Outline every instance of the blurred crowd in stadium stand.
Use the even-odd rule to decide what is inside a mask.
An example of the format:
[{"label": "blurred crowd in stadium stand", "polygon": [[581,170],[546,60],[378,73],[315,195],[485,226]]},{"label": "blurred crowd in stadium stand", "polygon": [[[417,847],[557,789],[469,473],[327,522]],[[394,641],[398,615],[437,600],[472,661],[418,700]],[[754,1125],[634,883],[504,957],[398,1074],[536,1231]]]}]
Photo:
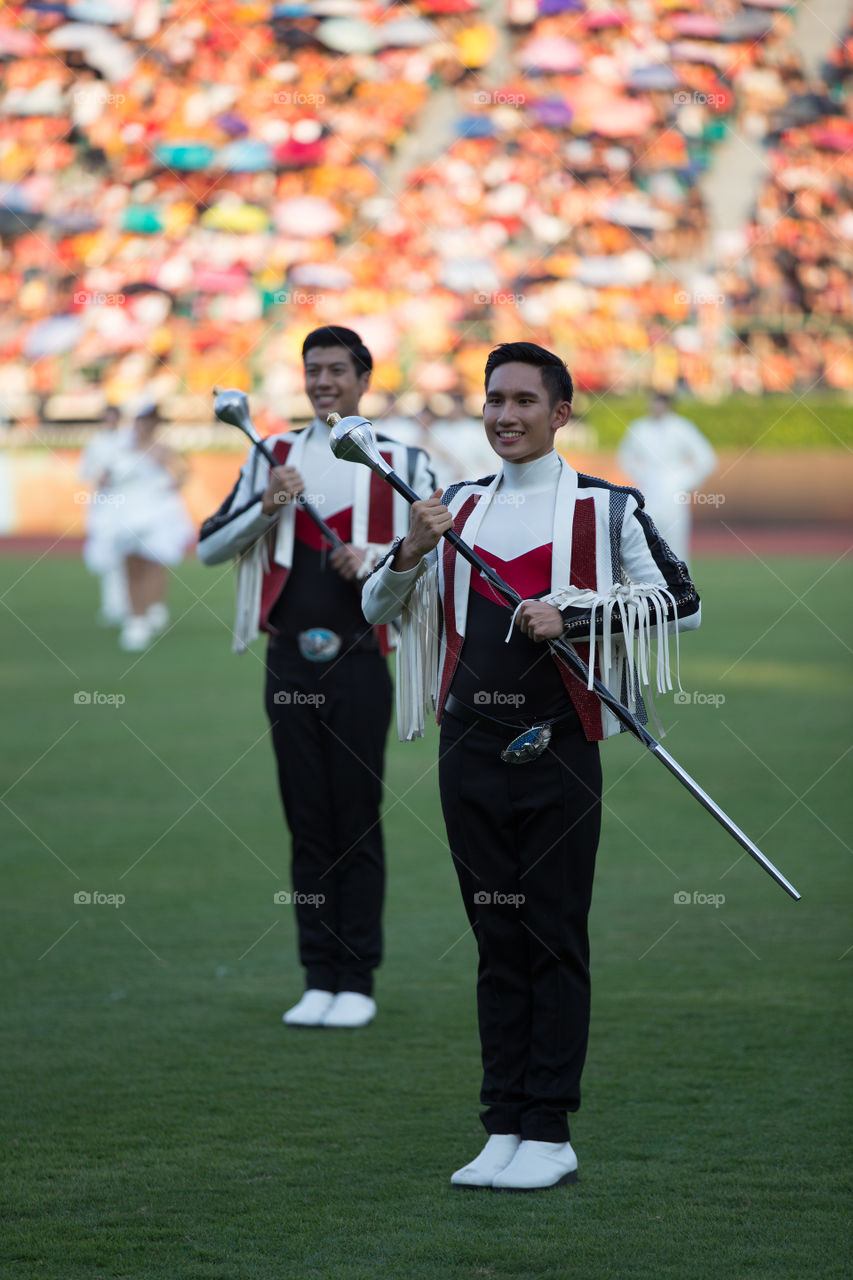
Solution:
[{"label": "blurred crowd in stadium stand", "polygon": [[[575,0],[428,0],[398,6],[363,0],[294,0],[286,4],[137,0],[6,4],[0,17],[0,411],[8,422],[97,418],[105,400],[120,404],[144,388],[176,419],[205,419],[214,382],[259,392],[261,427],[305,415],[298,351],[305,331],[330,321],[354,326],[375,353],[377,391],[403,394],[404,412],[437,395],[478,394],[485,352],[498,341],[524,337],[565,353],[581,390],[653,388],[702,396],[821,387],[853,390],[853,93],[853,35],[833,51],[820,82],[806,81],[783,0],[638,0],[612,8]],[[729,127],[770,156],[772,175],[758,192],[753,224],[712,246],[699,181]],[[410,164],[400,145],[414,138]]]}]

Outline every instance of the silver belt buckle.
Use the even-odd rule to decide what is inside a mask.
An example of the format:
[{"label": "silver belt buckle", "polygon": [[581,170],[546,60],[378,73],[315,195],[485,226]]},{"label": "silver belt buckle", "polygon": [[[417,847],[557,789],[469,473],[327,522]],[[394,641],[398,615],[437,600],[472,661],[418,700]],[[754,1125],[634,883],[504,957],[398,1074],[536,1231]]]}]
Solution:
[{"label": "silver belt buckle", "polygon": [[501,758],[505,763],[520,764],[527,763],[539,757],[545,751],[549,744],[552,736],[551,728],[548,724],[531,727],[510,742],[508,746],[501,752]]},{"label": "silver belt buckle", "polygon": [[298,634],[297,639],[298,648],[302,657],[311,662],[328,662],[335,658],[341,649],[342,639],[337,633],[325,628],[312,628]]}]

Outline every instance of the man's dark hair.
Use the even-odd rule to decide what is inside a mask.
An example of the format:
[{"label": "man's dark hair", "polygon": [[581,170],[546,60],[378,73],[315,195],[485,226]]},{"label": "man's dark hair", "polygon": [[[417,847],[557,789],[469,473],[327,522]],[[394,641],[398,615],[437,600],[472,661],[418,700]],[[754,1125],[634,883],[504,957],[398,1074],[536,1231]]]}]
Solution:
[{"label": "man's dark hair", "polygon": [[343,326],[331,325],[316,329],[307,335],[303,343],[302,356],[304,362],[309,351],[315,348],[338,346],[343,347],[350,354],[357,374],[371,373],[373,368],[373,360],[370,352],[356,332]]},{"label": "man's dark hair", "polygon": [[491,374],[498,367],[511,362],[527,364],[540,369],[543,384],[548,394],[550,406],[553,407],[562,401],[566,401],[571,404],[573,397],[573,382],[566,364],[557,355],[534,343],[522,342],[501,344],[491,351],[487,359],[485,370],[485,388],[487,394]]}]

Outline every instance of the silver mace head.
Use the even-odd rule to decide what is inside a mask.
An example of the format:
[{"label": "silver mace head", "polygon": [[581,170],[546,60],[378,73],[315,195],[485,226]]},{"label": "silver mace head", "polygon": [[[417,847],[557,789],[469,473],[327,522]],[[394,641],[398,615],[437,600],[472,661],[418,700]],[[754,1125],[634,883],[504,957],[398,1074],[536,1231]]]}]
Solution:
[{"label": "silver mace head", "polygon": [[330,448],[337,458],[366,465],[378,474],[385,476],[391,473],[392,468],[380,455],[371,423],[362,417],[355,415],[342,418],[336,412],[327,416],[327,423],[330,427]]},{"label": "silver mace head", "polygon": [[254,441],[258,438],[249,414],[248,397],[245,392],[235,389],[221,390],[215,387],[214,392],[215,398],[213,408],[215,416],[221,421],[238,428]]}]

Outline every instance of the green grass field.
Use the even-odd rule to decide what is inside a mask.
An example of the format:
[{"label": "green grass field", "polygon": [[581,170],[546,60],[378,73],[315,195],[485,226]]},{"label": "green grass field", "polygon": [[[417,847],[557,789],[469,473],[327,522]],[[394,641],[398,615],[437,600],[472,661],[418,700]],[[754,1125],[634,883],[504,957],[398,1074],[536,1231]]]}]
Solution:
[{"label": "green grass field", "polygon": [[[804,901],[794,904],[632,738],[604,746],[606,813],[592,917],[593,1017],[583,1107],[571,1126],[582,1175],[577,1185],[526,1197],[452,1192],[448,1176],[480,1148],[473,950],[443,838],[436,786],[436,738],[390,750],[386,811],[389,876],[385,963],[379,977],[377,1022],[361,1033],[286,1031],[279,1016],[301,991],[291,909],[272,900],[288,883],[288,856],[262,707],[260,654],[230,655],[231,572],[184,564],[172,589],[175,629],[144,656],[120,654],[113,633],[94,628],[96,585],[72,559],[0,560],[4,652],[2,980],[5,1220],[0,1268],[3,1278],[221,1280],[496,1280],[577,1277],[587,1280],[835,1280],[846,1276],[849,1087],[850,843],[850,569],[829,560],[699,560],[694,571],[704,601],[705,625],[682,642],[683,689],[725,703],[660,701],[668,747],[798,886]],[[122,905],[74,903],[78,891],[125,895]],[[726,896],[723,905],[674,903],[678,892]],[[75,704],[77,690],[126,699]]]}]

